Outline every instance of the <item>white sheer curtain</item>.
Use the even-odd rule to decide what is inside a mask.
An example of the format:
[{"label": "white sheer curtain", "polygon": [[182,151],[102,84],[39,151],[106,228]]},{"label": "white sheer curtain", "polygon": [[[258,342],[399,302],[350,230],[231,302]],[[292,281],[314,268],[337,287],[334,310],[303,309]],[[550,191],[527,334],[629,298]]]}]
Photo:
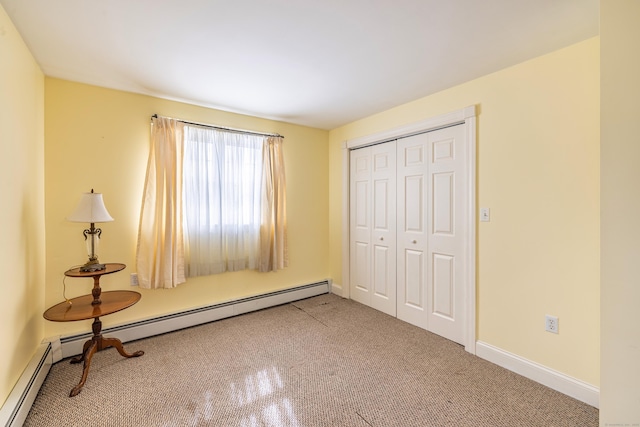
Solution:
[{"label": "white sheer curtain", "polygon": [[141,213],[136,260],[136,265],[140,286],[144,288],[172,288],[192,277],[248,269],[254,269],[262,272],[275,271],[288,265],[285,176],[281,137],[270,137],[217,130],[213,128],[189,125],[174,119],[159,117],[153,119],[151,145]]},{"label": "white sheer curtain", "polygon": [[138,238],[136,262],[139,284],[141,288],[172,288],[185,281],[184,258],[184,247],[182,231],[182,195],[183,123],[172,119],[159,117],[152,119],[151,144],[143,196]]},{"label": "white sheer curtain", "polygon": [[185,131],[185,156],[184,207],[187,275],[191,277],[240,270],[257,268],[256,260],[259,249],[261,210],[262,151],[265,137],[221,131],[209,128],[186,126]]}]

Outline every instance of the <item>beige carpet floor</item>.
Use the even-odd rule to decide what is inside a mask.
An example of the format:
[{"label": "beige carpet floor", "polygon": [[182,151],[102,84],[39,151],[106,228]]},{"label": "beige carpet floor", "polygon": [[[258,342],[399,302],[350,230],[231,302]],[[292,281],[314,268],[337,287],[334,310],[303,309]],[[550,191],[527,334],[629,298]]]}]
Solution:
[{"label": "beige carpet floor", "polygon": [[127,351],[145,350],[144,357],[124,359],[113,348],[95,354],[86,385],[78,396],[71,398],[67,395],[80,379],[82,366],[62,361],[53,366],[25,422],[25,426],[346,426],[475,426],[486,427],[598,426],[598,410],[594,408],[467,353],[457,344],[352,301],[329,294],[126,344]]}]

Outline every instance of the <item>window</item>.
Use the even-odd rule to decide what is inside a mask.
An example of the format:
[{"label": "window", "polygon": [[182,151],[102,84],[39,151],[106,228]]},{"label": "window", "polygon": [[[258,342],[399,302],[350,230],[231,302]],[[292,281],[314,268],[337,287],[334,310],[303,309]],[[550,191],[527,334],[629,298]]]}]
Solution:
[{"label": "window", "polygon": [[288,265],[285,175],[281,136],[260,135],[244,132],[228,131],[213,127],[189,124],[176,119],[153,116],[152,121],[151,144],[142,204],[136,258],[139,283],[142,288],[170,288],[186,281],[186,277],[249,269],[255,269],[261,272],[275,271]]},{"label": "window", "polygon": [[264,136],[220,131],[215,129],[185,126],[184,138],[183,191],[183,213],[186,270],[187,276],[198,276],[247,269],[255,269],[258,252],[262,211],[263,166],[262,155]]}]

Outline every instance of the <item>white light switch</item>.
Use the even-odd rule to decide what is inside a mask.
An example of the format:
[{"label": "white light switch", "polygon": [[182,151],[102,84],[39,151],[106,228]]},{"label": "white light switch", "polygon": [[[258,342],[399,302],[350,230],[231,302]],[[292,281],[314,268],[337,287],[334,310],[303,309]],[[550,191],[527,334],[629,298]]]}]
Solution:
[{"label": "white light switch", "polygon": [[483,222],[489,222],[490,220],[490,209],[488,208],[480,208],[480,221]]}]

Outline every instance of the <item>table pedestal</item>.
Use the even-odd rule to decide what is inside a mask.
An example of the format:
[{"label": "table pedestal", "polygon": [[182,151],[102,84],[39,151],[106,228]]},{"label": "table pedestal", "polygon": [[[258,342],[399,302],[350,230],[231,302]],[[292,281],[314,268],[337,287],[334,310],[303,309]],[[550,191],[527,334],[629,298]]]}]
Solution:
[{"label": "table pedestal", "polygon": [[84,343],[83,347],[83,351],[81,355],[71,359],[70,363],[75,364],[84,362],[83,372],[79,384],[72,389],[70,393],[70,397],[76,396],[81,390],[87,379],[90,367],[92,357],[96,352],[112,347],[116,348],[120,355],[127,358],[143,356],[145,351],[137,351],[131,354],[126,352],[121,341],[116,338],[104,338],[101,333],[102,323],[97,316],[92,324],[93,337]]},{"label": "table pedestal", "polygon": [[[87,379],[93,355],[97,352],[110,347],[115,347],[121,356],[129,358],[142,356],[145,352],[139,351],[130,354],[124,350],[122,342],[116,338],[105,338],[102,334],[102,322],[99,317],[123,310],[137,303],[141,297],[139,292],[120,290],[119,291],[93,292],[89,295],[84,295],[58,304],[45,311],[44,316],[48,321],[65,322],[93,319],[92,327],[93,337],[84,343],[82,354],[72,359],[71,363],[84,363],[81,381],[70,391],[70,397],[76,396],[81,390]],[[94,303],[97,293],[100,299],[99,303]]]}]

